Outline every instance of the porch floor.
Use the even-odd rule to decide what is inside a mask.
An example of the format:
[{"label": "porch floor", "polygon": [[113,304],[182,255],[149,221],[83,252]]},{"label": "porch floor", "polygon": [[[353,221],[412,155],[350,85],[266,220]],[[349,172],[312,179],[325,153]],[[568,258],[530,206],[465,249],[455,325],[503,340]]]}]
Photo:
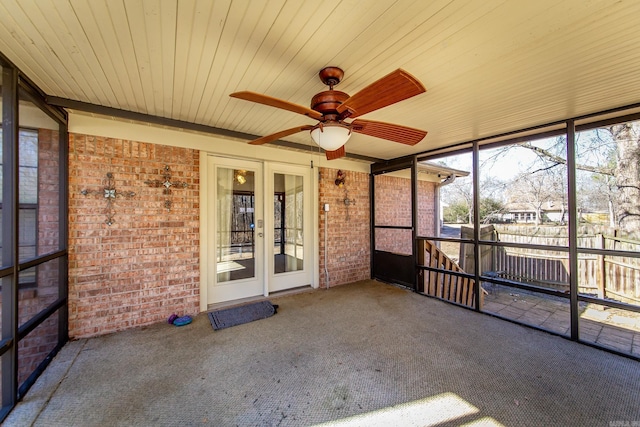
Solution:
[{"label": "porch floor", "polygon": [[68,343],[5,422],[5,426],[144,425],[287,426],[327,424],[341,426],[404,425],[436,426],[481,424],[486,425],[630,425],[640,421],[637,392],[640,388],[640,363],[546,333],[457,307],[400,288],[373,281],[363,281],[326,290],[314,290],[270,299],[280,307],[277,314],[270,318],[214,332],[205,313],[198,315],[192,324],[177,328],[165,323],[91,339],[78,340]]}]

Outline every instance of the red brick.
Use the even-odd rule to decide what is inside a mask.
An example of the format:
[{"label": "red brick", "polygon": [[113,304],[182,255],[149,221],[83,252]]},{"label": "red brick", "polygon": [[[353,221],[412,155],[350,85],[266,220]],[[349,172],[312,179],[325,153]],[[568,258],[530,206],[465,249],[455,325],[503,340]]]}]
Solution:
[{"label": "red brick", "polygon": [[[185,314],[196,314],[199,309],[199,245],[197,241],[181,236],[199,236],[199,224],[197,220],[199,205],[199,153],[195,150],[161,146],[145,143],[75,134],[70,134],[69,143],[70,153],[69,172],[70,211],[69,318],[70,336],[76,338],[94,336],[157,322],[175,311]],[[165,196],[160,188],[147,187],[144,180],[161,179],[166,164],[184,181],[190,183],[188,189],[176,189],[171,196],[175,208],[169,214],[164,207]],[[112,205],[115,222],[110,227],[106,223],[106,201],[98,195],[80,195],[82,189],[99,190],[106,186],[106,172],[113,172],[115,188],[120,192],[131,191],[137,193],[132,199],[118,198]]]},{"label": "red brick", "polygon": [[[345,171],[345,183],[342,188],[335,185],[338,169],[320,168],[319,195],[320,206],[327,202],[330,206],[327,225],[324,220],[324,213],[321,209],[319,213],[320,271],[320,287],[326,287],[324,248],[324,231],[326,226],[328,237],[327,242],[328,256],[326,262],[329,273],[329,286],[333,286],[370,278],[370,227],[369,204],[369,175],[364,173]],[[352,199],[356,202],[346,206],[343,200],[347,198]],[[357,252],[359,256],[351,256]]]}]

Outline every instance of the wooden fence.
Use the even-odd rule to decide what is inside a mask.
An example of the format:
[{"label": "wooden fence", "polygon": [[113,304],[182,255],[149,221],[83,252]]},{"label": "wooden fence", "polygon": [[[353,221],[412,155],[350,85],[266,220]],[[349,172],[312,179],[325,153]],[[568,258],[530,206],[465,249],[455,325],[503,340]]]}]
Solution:
[{"label": "wooden fence", "polygon": [[[498,248],[487,246],[485,245],[480,247],[480,270],[481,274],[485,272],[493,271],[497,271],[496,260],[497,260],[496,253]],[[460,268],[473,275],[475,264],[474,245],[470,244],[460,244],[459,262]],[[489,225],[480,227],[480,240],[497,241],[497,232],[493,225]],[[461,226],[461,239],[473,239],[473,227],[467,226]]]},{"label": "wooden fence", "polygon": [[[569,291],[569,275],[568,252],[549,250],[535,250],[527,248],[494,247],[481,245],[481,263],[480,272],[484,274],[491,272],[499,277],[565,291]],[[577,277],[579,292],[636,304],[640,302],[640,258],[579,253]],[[542,226],[489,225],[481,227],[481,240],[496,241],[551,246],[568,246],[568,227]],[[640,242],[617,236],[614,230],[603,227],[584,226],[579,229],[578,247],[617,250],[636,252],[640,251]],[[473,272],[474,262],[473,245],[460,244],[460,265],[466,272]],[[473,236],[473,229],[469,227],[461,227],[461,238],[470,240]]]}]

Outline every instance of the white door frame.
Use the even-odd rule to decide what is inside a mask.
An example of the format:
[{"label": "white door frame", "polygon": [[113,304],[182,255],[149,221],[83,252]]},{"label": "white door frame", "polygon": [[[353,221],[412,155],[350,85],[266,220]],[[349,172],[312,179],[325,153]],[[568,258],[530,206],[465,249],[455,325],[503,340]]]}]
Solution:
[{"label": "white door frame", "polygon": [[[208,282],[216,277],[216,267],[210,263],[211,258],[216,256],[216,249],[215,244],[211,244],[210,237],[214,232],[207,219],[215,214],[215,208],[210,205],[212,196],[214,198],[214,189],[211,189],[209,164],[210,158],[229,158],[200,150],[200,280],[200,312],[208,311],[209,292],[208,287]],[[311,165],[304,166],[309,170],[310,198],[309,208],[311,212],[310,231],[309,235],[310,245],[308,251],[311,258],[310,262],[311,268],[311,286],[317,289],[319,281],[319,241],[317,235],[319,228],[319,218],[317,213],[319,208],[318,193],[319,189],[318,180],[318,169],[313,167],[313,161],[310,161]],[[264,273],[264,297],[269,295],[268,284],[269,278],[268,265],[265,261],[263,265]],[[263,161],[263,171],[264,177],[272,165],[279,167],[286,166],[287,164]],[[263,179],[263,190],[266,196],[266,181]],[[257,158],[249,160],[261,162]],[[263,245],[265,252],[267,251],[267,245]],[[265,197],[265,202],[272,199]],[[297,162],[296,166],[303,166]],[[265,259],[269,255],[265,253]]]}]

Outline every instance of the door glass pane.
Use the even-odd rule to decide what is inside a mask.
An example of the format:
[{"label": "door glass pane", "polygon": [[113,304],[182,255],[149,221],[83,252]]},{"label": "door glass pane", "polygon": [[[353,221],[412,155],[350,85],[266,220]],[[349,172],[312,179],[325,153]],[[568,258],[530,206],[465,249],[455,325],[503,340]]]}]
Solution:
[{"label": "door glass pane", "polygon": [[250,278],[255,277],[255,242],[254,237],[255,175],[253,171],[224,168],[217,168],[217,283]]},{"label": "door glass pane", "polygon": [[281,174],[275,173],[274,178],[274,256],[275,274],[302,270],[304,257],[303,232],[303,215],[304,211],[303,200],[304,192],[302,176]]}]

